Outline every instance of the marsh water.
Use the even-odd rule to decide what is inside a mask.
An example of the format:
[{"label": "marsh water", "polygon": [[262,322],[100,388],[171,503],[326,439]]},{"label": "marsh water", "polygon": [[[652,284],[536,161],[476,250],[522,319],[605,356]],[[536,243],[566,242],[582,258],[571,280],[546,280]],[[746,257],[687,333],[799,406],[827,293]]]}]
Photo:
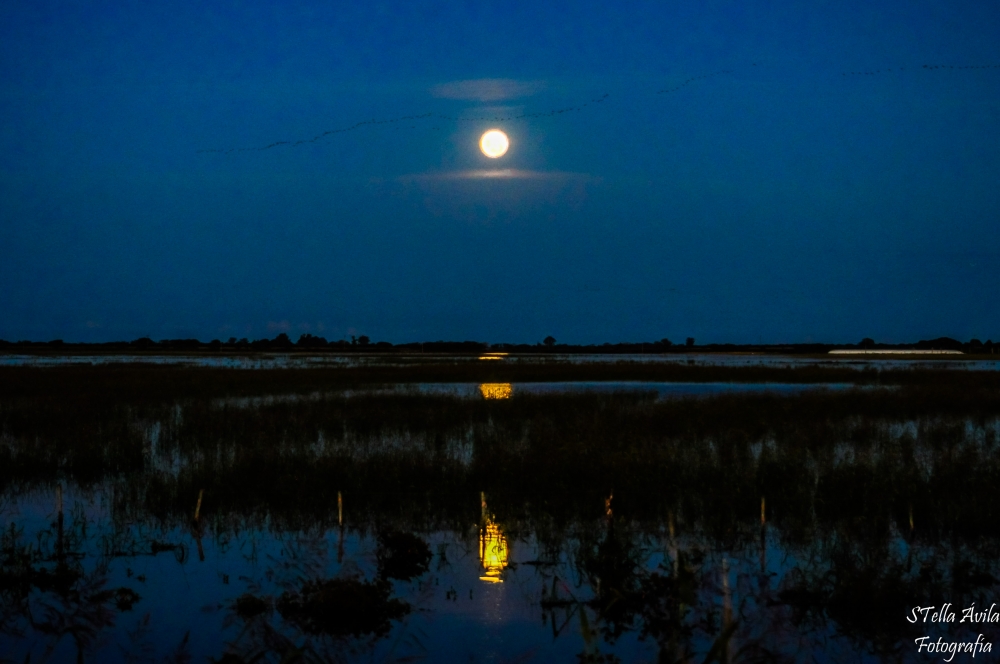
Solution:
[{"label": "marsh water", "polygon": [[[1000,389],[995,372],[916,373],[905,381],[788,384],[561,381],[395,384],[340,381],[337,374],[96,367],[7,367],[0,378],[0,661],[455,662],[959,661],[972,653],[929,653],[914,640],[992,644],[975,659],[991,661],[1000,646],[1000,557]],[[914,608],[950,603],[955,622],[912,622]]]},{"label": "marsh water", "polygon": [[455,363],[476,363],[488,360],[502,360],[507,363],[536,365],[573,364],[630,364],[634,363],[734,367],[838,367],[863,368],[876,367],[936,369],[1000,370],[1000,358],[949,356],[937,359],[901,359],[889,357],[813,355],[785,355],[769,353],[728,353],[570,354],[551,353],[518,355],[503,353],[488,353],[484,355],[466,355],[370,353],[337,354],[331,353],[310,354],[305,352],[289,353],[270,353],[226,354],[211,353],[131,354],[108,353],[63,355],[49,353],[0,355],[0,366],[52,366],[72,364],[102,365],[109,364],[137,364],[172,365],[261,370],[274,369]]}]

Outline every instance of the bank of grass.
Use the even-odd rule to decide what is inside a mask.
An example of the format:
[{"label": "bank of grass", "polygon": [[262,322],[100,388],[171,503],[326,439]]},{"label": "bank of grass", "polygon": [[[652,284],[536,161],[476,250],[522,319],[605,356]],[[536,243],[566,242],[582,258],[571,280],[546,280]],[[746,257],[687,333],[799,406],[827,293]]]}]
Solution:
[{"label": "bank of grass", "polygon": [[1000,371],[971,371],[960,368],[940,369],[878,368],[870,364],[860,369],[831,364],[788,367],[760,366],[715,366],[627,361],[583,363],[559,362],[491,362],[443,361],[434,363],[256,370],[145,364],[67,365],[48,367],[12,366],[0,367],[0,401],[19,399],[85,399],[135,403],[139,402],[215,396],[247,396],[269,394],[301,393],[363,385],[413,383],[592,381],[724,382],[755,383],[850,383],[862,385],[951,385],[957,388],[1000,388]]},{"label": "bank of grass", "polygon": [[[333,523],[338,491],[347,497],[352,519],[467,524],[479,519],[478,492],[485,491],[498,515],[510,520],[598,518],[612,492],[616,514],[661,521],[669,514],[726,542],[751,536],[765,497],[768,517],[789,539],[807,541],[821,524],[841,523],[846,530],[908,531],[911,513],[919,525],[914,536],[1000,537],[998,426],[1000,395],[994,373],[960,371],[858,374],[896,387],[813,391],[792,395],[749,393],[660,401],[651,393],[516,395],[507,401],[412,393],[343,393],[340,388],[381,383],[363,372],[318,370],[244,371],[142,366],[104,366],[0,370],[0,492],[65,481],[86,485],[113,484],[119,508],[174,520],[192,512],[194,497],[205,491],[205,515],[263,516],[288,523]],[[234,396],[319,392],[319,396],[243,407],[225,399]],[[465,368],[437,367],[434,382],[447,375],[473,380]],[[774,381],[792,382],[797,369],[768,371]],[[480,380],[500,381],[495,368],[476,368]],[[583,366],[584,370],[645,370],[642,366],[614,367]]]}]

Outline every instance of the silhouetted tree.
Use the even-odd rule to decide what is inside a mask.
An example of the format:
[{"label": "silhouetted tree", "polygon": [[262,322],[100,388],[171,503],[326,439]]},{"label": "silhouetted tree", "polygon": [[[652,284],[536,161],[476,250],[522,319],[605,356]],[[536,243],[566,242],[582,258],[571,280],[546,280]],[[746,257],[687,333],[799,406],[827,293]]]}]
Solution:
[{"label": "silhouetted tree", "polygon": [[369,337],[365,335],[361,335],[361,336],[357,338],[357,343],[362,346],[367,346],[370,342],[370,341]]},{"label": "silhouetted tree", "polygon": [[135,340],[130,343],[131,346],[142,349],[148,348],[153,346],[157,344],[151,338],[147,337],[143,337]]},{"label": "silhouetted tree", "polygon": [[686,340],[686,346],[689,347],[693,347],[695,343],[695,338],[691,337],[687,337]]},{"label": "silhouetted tree", "polygon": [[327,345],[327,341],[324,337],[315,336],[307,333],[300,336],[299,340],[295,343],[298,347],[321,347]]},{"label": "silhouetted tree", "polygon": [[543,341],[544,345],[550,348],[554,346],[556,342],[555,338],[551,336],[547,336]]},{"label": "silhouetted tree", "polygon": [[873,348],[875,345],[875,340],[866,337],[861,340],[858,345],[861,349]]},{"label": "silhouetted tree", "polygon": [[664,338],[659,342],[663,345],[669,347],[673,345],[673,344],[668,338]]},{"label": "silhouetted tree", "polygon": [[916,348],[921,349],[944,350],[956,350],[963,351],[965,347],[963,343],[952,338],[946,337],[942,337],[932,340],[921,340],[916,344]]},{"label": "silhouetted tree", "polygon": [[272,343],[273,346],[280,347],[291,347],[292,343],[290,339],[286,333],[281,333],[276,336]]}]

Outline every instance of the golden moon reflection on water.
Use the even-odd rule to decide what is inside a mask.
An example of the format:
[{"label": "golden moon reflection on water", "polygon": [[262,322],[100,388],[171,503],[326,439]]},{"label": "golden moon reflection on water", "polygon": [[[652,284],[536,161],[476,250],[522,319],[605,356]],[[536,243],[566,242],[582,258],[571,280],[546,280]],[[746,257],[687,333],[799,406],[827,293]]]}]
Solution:
[{"label": "golden moon reflection on water", "polygon": [[508,546],[505,536],[493,519],[487,518],[480,534],[480,558],[482,565],[482,574],[480,580],[492,583],[499,583],[503,581],[502,575],[504,570],[508,565]]},{"label": "golden moon reflection on water", "polygon": [[488,400],[497,399],[510,399],[513,391],[511,383],[484,383],[478,387],[483,398]]},{"label": "golden moon reflection on water", "polygon": [[497,129],[492,129],[487,131],[482,135],[479,143],[481,151],[488,157],[493,158],[498,158],[504,155],[507,151],[509,147],[509,139],[505,133]]}]

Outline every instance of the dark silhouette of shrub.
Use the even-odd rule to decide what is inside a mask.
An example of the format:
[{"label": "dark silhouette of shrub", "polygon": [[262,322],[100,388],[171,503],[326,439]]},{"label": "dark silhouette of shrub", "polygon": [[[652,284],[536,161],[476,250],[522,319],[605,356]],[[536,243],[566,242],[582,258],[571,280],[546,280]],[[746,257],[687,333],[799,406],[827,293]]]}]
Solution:
[{"label": "dark silhouette of shrub", "polygon": [[305,348],[324,347],[329,342],[324,338],[307,333],[300,336],[299,340],[296,342],[296,346]]},{"label": "dark silhouette of shrub", "polygon": [[390,598],[390,584],[384,580],[368,582],[357,579],[330,579],[305,582],[300,592],[287,591],[278,599],[277,608],[282,617],[312,634],[327,634],[335,636],[360,636],[372,634],[378,637],[383,636],[391,629],[390,621],[400,619],[410,611],[408,603],[396,598]]},{"label": "dark silhouette of shrub", "polygon": [[257,597],[249,593],[245,593],[236,599],[234,603],[234,610],[242,619],[247,620],[263,613],[268,609],[268,601],[264,599]]},{"label": "dark silhouette of shrub", "polygon": [[125,587],[121,587],[114,591],[114,598],[115,604],[120,612],[130,611],[135,603],[141,599],[140,595],[130,588]]},{"label": "dark silhouette of shrub", "polygon": [[955,339],[947,337],[941,337],[930,340],[921,340],[916,345],[916,349],[945,350],[964,350],[966,345]]},{"label": "dark silhouette of shrub", "polygon": [[406,532],[392,532],[380,534],[377,555],[380,578],[389,579],[395,579],[407,581],[420,575],[427,571],[432,554],[426,542],[417,536]]}]

